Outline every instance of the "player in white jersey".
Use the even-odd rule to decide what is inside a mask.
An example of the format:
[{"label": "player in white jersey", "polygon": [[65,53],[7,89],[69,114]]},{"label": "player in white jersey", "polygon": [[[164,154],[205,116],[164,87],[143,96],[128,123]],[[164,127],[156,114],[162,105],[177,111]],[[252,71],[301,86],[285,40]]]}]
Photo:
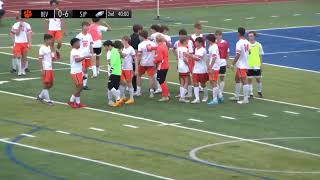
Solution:
[{"label": "player in white jersey", "polygon": [[80,39],[76,38],[73,38],[70,42],[72,49],[70,53],[70,63],[71,69],[70,73],[76,88],[74,93],[72,95],[68,104],[70,106],[73,108],[79,108],[86,107],[86,105],[80,103],[80,94],[83,88],[83,78],[82,65],[82,61],[87,58],[91,58],[91,55],[83,56],[82,56],[80,50],[79,52],[80,46]]},{"label": "player in white jersey", "polygon": [[52,58],[54,54],[52,53],[51,49],[51,45],[54,43],[52,35],[46,34],[44,36],[44,44],[40,46],[39,53],[39,61],[41,62],[41,66],[42,78],[43,88],[39,95],[37,96],[37,100],[41,101],[42,102],[47,102],[49,106],[50,105],[53,105],[53,103],[50,99],[49,93],[49,89],[53,86],[54,78],[52,62]]},{"label": "player in white jersey", "polygon": [[14,45],[13,50],[14,62],[16,62],[16,66],[18,67],[18,76],[25,75],[28,70],[28,65],[27,54],[32,45],[32,30],[30,25],[26,22],[24,22],[22,18],[18,17],[16,17],[17,22],[12,26],[12,30],[11,31],[14,35]]},{"label": "player in white jersey", "polygon": [[147,31],[143,31],[139,33],[139,35],[142,41],[141,42],[138,46],[137,60],[136,65],[136,69],[138,69],[137,74],[137,85],[138,85],[136,94],[137,96],[141,96],[142,77],[146,72],[149,79],[149,86],[150,98],[154,98],[155,80],[154,76],[156,71],[153,60],[155,59],[155,53],[147,47],[156,47],[156,44],[148,39],[148,33]]},{"label": "player in white jersey", "polygon": [[191,39],[194,44],[194,48],[195,47],[195,43],[196,39],[197,38],[199,37],[203,39],[203,41],[202,46],[205,47],[206,47],[206,43],[205,36],[201,33],[202,27],[202,25],[198,22],[197,21],[194,25],[194,32],[195,33],[191,34]]},{"label": "player in white jersey", "polygon": [[223,101],[223,97],[219,96],[218,77],[219,79],[220,65],[221,63],[219,50],[218,46],[216,42],[216,38],[214,34],[211,34],[207,36],[207,37],[209,44],[209,54],[208,69],[209,79],[212,86],[213,97],[212,101],[208,102],[208,105],[217,105],[218,103]]},{"label": "player in white jersey", "polygon": [[[91,35],[88,31],[90,25],[91,24],[87,22],[83,22],[82,25],[82,32],[77,35],[76,38],[80,39],[80,51],[82,56],[86,56],[91,55],[92,58],[93,56],[93,40]],[[89,69],[91,66],[91,58],[88,58],[82,61],[83,73],[83,85],[84,85],[83,89],[85,90],[89,90],[88,83],[88,77],[89,79],[88,73]]]},{"label": "player in white jersey", "polygon": [[170,49],[172,46],[172,41],[170,36],[168,35],[167,34],[169,30],[169,27],[165,25],[161,25],[160,28],[160,32],[165,39],[167,43],[167,45]]},{"label": "player in white jersey", "polygon": [[202,46],[203,42],[203,38],[199,37],[197,37],[195,43],[196,47],[195,52],[195,54],[190,56],[195,62],[195,64],[193,68],[193,72],[192,76],[194,89],[195,99],[190,103],[195,104],[201,103],[200,102],[200,96],[199,94],[200,90],[199,83],[202,88],[203,88],[204,94],[204,98],[203,96],[202,102],[207,102],[208,98],[208,90],[206,86],[207,81],[209,80],[207,68],[206,57],[207,53],[205,48]]},{"label": "player in white jersey", "polygon": [[[239,40],[236,45],[236,55],[234,60],[231,65],[235,65],[237,69],[235,79],[236,84],[235,89],[235,96],[230,98],[232,100],[236,100],[240,104],[245,104],[249,103],[249,99],[250,89],[248,82],[247,74],[248,64],[248,58],[250,51],[250,43],[245,38],[245,34],[246,32],[244,28],[240,27],[238,30]],[[239,98],[241,87],[241,82],[243,86],[244,98],[242,101],[240,101]]]},{"label": "player in white jersey", "polygon": [[[121,101],[126,104],[133,104],[134,102],[134,89],[132,85],[133,69],[133,63],[135,60],[135,55],[136,55],[135,51],[133,47],[129,45],[130,39],[127,35],[122,38],[122,42],[124,46],[124,49],[122,50],[123,60],[122,65],[121,80],[120,87]],[[125,89],[128,88],[130,98],[128,99],[126,99],[125,93]]]},{"label": "player in white jersey", "polygon": [[[105,48],[106,58],[107,70],[107,74],[110,78],[111,72],[111,67],[110,60],[111,62],[110,54],[112,53],[110,53],[113,47],[113,42],[110,40],[108,40],[104,42],[103,45]],[[108,105],[110,106],[114,106],[112,105],[116,102],[113,101],[113,96],[110,90],[107,87],[107,91]]]},{"label": "player in white jersey", "polygon": [[[187,38],[187,43],[188,53],[192,54],[194,53],[194,49],[192,40],[188,37],[187,32],[185,29],[180,29],[179,32],[179,39],[186,38]],[[177,48],[182,45],[181,44],[180,41],[176,41],[174,44],[172,51],[173,51],[174,55],[175,55],[177,60],[178,60]],[[192,84],[191,77],[189,77],[189,84],[187,90],[188,88],[188,92],[186,96],[186,97],[191,98],[192,98],[192,91],[193,89]],[[193,69],[194,63],[193,59],[192,59],[188,57],[188,64],[190,72],[191,74]],[[179,95],[175,97],[179,98],[181,96]]]}]

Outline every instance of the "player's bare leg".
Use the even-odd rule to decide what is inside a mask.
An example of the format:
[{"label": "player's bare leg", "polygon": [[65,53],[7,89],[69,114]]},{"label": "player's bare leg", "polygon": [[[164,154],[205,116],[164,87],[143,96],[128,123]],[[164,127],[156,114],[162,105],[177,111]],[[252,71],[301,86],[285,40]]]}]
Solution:
[{"label": "player's bare leg", "polygon": [[60,50],[62,46],[62,41],[61,40],[57,40],[56,54],[57,61],[58,60],[62,59],[61,58]]},{"label": "player's bare leg", "polygon": [[91,60],[91,65],[92,71],[93,75],[92,73],[92,78],[96,78],[97,76],[97,65],[96,67],[97,59],[100,57],[98,56],[93,56],[93,58]]},{"label": "player's bare leg", "polygon": [[90,90],[88,86],[88,79],[89,77],[88,72],[88,68],[85,68],[83,71],[83,87],[84,85],[83,90]]},{"label": "player's bare leg", "polygon": [[137,96],[141,96],[141,92],[142,82],[142,78],[140,74],[138,74],[137,77],[137,90],[135,95]]},{"label": "player's bare leg", "polygon": [[241,78],[241,82],[243,85],[243,91],[244,97],[242,101],[238,101],[239,104],[248,104],[249,102],[250,91],[250,87],[248,83],[248,78],[246,77],[241,77],[240,80]]},{"label": "player's bare leg", "polygon": [[235,84],[236,82],[235,87],[235,93],[234,97],[230,97],[230,100],[237,101],[239,101],[239,99],[241,88],[241,81],[239,76],[237,74],[235,77]]},{"label": "player's bare leg", "polygon": [[212,85],[212,90],[213,98],[210,102],[206,103],[211,106],[216,105],[220,102],[218,100],[219,92],[218,82],[213,80],[211,82],[210,80],[211,87]]},{"label": "player's bare leg", "polygon": [[187,95],[187,90],[189,83],[189,78],[187,77],[184,77],[180,78],[180,97],[179,102],[187,103],[191,101],[185,99],[186,93]]},{"label": "player's bare leg", "polygon": [[97,77],[99,75],[100,71],[100,56],[96,56],[96,69]]},{"label": "player's bare leg", "polygon": [[148,77],[149,81],[149,88],[150,96],[148,97],[153,98],[154,96],[154,92],[156,88],[156,83],[154,77],[155,76],[150,76]]},{"label": "player's bare leg", "polygon": [[199,104],[200,102],[200,94],[199,96],[200,92],[199,83],[197,82],[195,83],[194,84],[194,91],[195,99],[190,103],[195,104]]},{"label": "player's bare leg", "polygon": [[124,103],[130,105],[130,104],[134,104],[134,90],[133,86],[132,81],[131,82],[127,82],[127,86],[129,91],[129,100]]},{"label": "player's bare leg", "polygon": [[121,79],[119,88],[120,92],[120,99],[121,97],[120,101],[123,103],[125,103],[127,100],[125,93],[126,89],[127,86],[128,88],[127,83],[127,81],[123,80],[122,81]]},{"label": "player's bare leg", "polygon": [[253,98],[254,96],[253,89],[252,78],[248,78],[248,83],[250,92],[249,95],[250,93],[250,98]]},{"label": "player's bare leg", "polygon": [[219,86],[219,97],[223,97],[223,95],[225,84],[225,76],[224,75],[220,75],[219,80],[220,80],[219,83],[218,88]]},{"label": "player's bare leg", "polygon": [[44,83],[43,86],[43,88],[39,95],[37,96],[37,100],[41,101],[42,102],[46,102],[51,106],[55,104],[51,101],[49,94],[49,89],[51,89],[53,85],[53,83]]}]

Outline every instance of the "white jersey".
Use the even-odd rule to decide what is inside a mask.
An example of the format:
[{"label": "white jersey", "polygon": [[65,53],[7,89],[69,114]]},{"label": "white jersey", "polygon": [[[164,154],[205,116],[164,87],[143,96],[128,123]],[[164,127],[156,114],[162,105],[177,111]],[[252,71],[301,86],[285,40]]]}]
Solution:
[{"label": "white jersey", "polygon": [[4,9],[3,8],[3,3],[4,5],[3,1],[0,0],[0,10]]},{"label": "white jersey", "polygon": [[167,43],[167,45],[168,43],[170,48],[172,44],[171,37],[169,35],[163,34],[162,34]]},{"label": "white jersey", "polygon": [[[194,48],[192,40],[188,40],[188,53],[194,53]],[[174,47],[172,48],[176,49],[181,45],[179,40],[174,43]]]},{"label": "white jersey", "polygon": [[93,41],[91,34],[87,33],[87,34],[80,33],[75,37],[79,39],[80,39],[80,49],[79,49],[82,57],[83,56],[87,56],[91,54],[90,49],[91,45],[92,47]]},{"label": "white jersey", "polygon": [[198,37],[196,34],[192,34],[191,37],[193,41],[197,40],[195,39],[199,37],[203,38],[203,34],[200,34]]},{"label": "white jersey", "polygon": [[156,42],[156,38],[158,35],[162,35],[163,37],[163,34],[159,32],[156,32],[150,35],[149,39],[155,43],[158,43]]},{"label": "white jersey", "polygon": [[209,52],[209,61],[211,65],[212,62],[214,57],[216,59],[214,64],[213,65],[212,69],[215,70],[219,70],[220,68],[221,61],[220,58],[219,49],[217,44],[214,44],[210,46],[208,50]]},{"label": "white jersey", "polygon": [[187,64],[186,65],[185,61],[189,62],[188,61],[185,56],[185,52],[186,53],[188,52],[188,48],[183,46],[179,46],[177,49],[178,63],[178,72],[181,73],[186,73],[190,72],[189,68]]},{"label": "white jersey", "polygon": [[51,31],[58,31],[62,30],[62,23],[60,18],[49,18],[49,25],[48,30]]},{"label": "white jersey", "polygon": [[248,58],[250,50],[250,42],[249,44],[248,40],[244,39],[240,39],[236,44],[236,53],[241,55],[240,56],[240,57],[236,64],[236,67],[240,69],[248,69]]},{"label": "white jersey", "polygon": [[28,43],[28,33],[32,33],[32,30],[30,24],[29,24],[25,22],[17,22],[13,25],[12,30],[13,31],[17,31],[17,30],[19,31],[20,29],[20,33],[17,35],[16,33],[14,37],[15,43]]},{"label": "white jersey", "polygon": [[124,55],[125,56],[123,62],[122,66],[122,70],[133,70],[133,64],[135,53],[136,55],[135,51],[132,46],[127,47],[129,48],[124,48],[122,52]]},{"label": "white jersey", "polygon": [[52,65],[52,55],[50,46],[42,45],[41,44],[39,51],[39,57],[42,57],[42,66],[43,70],[53,70]]},{"label": "white jersey", "polygon": [[155,57],[155,53],[152,51],[148,51],[147,48],[148,46],[155,47],[156,47],[156,44],[153,42],[149,40],[144,40],[146,41],[142,41],[138,46],[138,52],[141,53],[141,58],[140,65],[143,66],[154,66],[154,65],[153,61]]},{"label": "white jersey", "polygon": [[71,50],[70,57],[71,74],[75,74],[83,72],[82,71],[82,62],[76,62],[75,59],[80,57],[80,53],[79,49],[72,48],[74,49]]},{"label": "white jersey", "polygon": [[193,73],[198,74],[202,74],[207,73],[206,55],[207,53],[206,54],[206,49],[203,47],[199,48],[200,49],[196,48],[195,51],[195,56],[201,57],[202,58],[198,61],[195,61],[195,64],[193,69]]},{"label": "white jersey", "polygon": [[[102,35],[103,32],[107,32],[108,31],[108,27],[102,26],[100,24],[97,28],[98,33]],[[97,40],[93,42],[93,48],[101,48],[102,46],[102,40]]]}]

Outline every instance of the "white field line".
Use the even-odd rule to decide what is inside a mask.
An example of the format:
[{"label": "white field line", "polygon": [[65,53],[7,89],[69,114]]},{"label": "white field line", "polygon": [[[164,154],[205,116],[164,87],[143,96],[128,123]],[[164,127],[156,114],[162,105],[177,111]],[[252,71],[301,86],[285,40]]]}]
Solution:
[{"label": "white field line", "polygon": [[224,19],[224,21],[232,21],[232,19]]},{"label": "white field line", "polygon": [[91,130],[98,131],[102,132],[106,130],[98,128],[92,127],[88,128]]},{"label": "white field line", "polygon": [[281,16],[275,15],[274,15],[269,17],[273,18],[277,18]]},{"label": "white field line", "polygon": [[248,20],[252,20],[256,18],[257,17],[248,17],[244,19]]},{"label": "white field line", "polygon": [[204,121],[196,119],[191,118],[187,120],[190,120],[188,121],[200,122],[204,122]]},{"label": "white field line", "polygon": [[235,120],[237,118],[226,116],[219,116],[222,118],[226,119]]},{"label": "white field line", "polygon": [[[71,68],[56,68],[58,69],[53,69],[53,71],[59,71],[64,70],[68,70]],[[0,75],[7,74],[13,74],[10,72],[4,72],[0,73]],[[43,70],[32,70],[32,72],[40,72]]]},{"label": "white field line", "polygon": [[40,77],[36,77],[32,78],[16,78],[11,80],[18,81],[22,81],[35,80],[40,79]]},{"label": "white field line", "polygon": [[176,125],[180,125],[182,123],[168,123],[164,124],[159,124],[158,126],[160,127],[165,126]]},{"label": "white field line", "polygon": [[21,136],[29,137],[32,138],[36,137],[36,136],[28,134],[21,134]]},{"label": "white field line", "polygon": [[[272,147],[290,151],[292,152],[296,152],[309,155],[313,153],[305,151],[295,149],[277,145],[258,141],[250,139],[247,139],[239,137],[228,135],[223,134],[210,131],[203,130],[179,125],[181,123],[174,123],[170,124],[163,122],[149,119],[136,116],[133,116],[119,113],[107,111],[99,109],[87,107],[86,109],[99,112],[103,112],[126,117],[131,117],[131,118],[145,121],[149,122],[153,122],[161,125],[165,125],[174,127],[191,131],[199,132],[207,134],[214,135],[227,138],[245,141],[258,144]],[[16,96],[21,97],[32,99],[36,99],[35,97],[9,92],[0,90],[0,93]],[[68,106],[66,103],[55,101],[56,104],[59,104]]]},{"label": "white field line", "polygon": [[298,68],[285,66],[279,65],[268,63],[262,63],[265,65],[274,66],[275,67],[279,67],[287,69],[292,69],[302,71],[314,73],[316,73],[320,74],[320,71],[309,70],[305,69]]},{"label": "white field line", "polygon": [[142,171],[137,170],[122,166],[113,164],[110,163],[97,160],[95,160],[83,157],[65,153],[60,152],[46,149],[28,145],[24,144],[18,143],[13,142],[2,139],[0,139],[0,143],[1,142],[18,146],[22,147],[39,151],[49,153],[63,156],[81,160],[91,162],[98,164],[104,165],[121,169],[133,172],[144,175],[154,177],[161,179],[168,180],[174,180],[174,179],[166,177],[156,175]]},{"label": "white field line", "polygon": [[297,16],[301,16],[303,14],[294,14],[292,15],[296,17]]},{"label": "white field line", "polygon": [[301,113],[290,111],[282,111],[289,114],[299,115]]},{"label": "white field line", "polygon": [[263,55],[267,55],[282,54],[286,54],[297,53],[312,52],[320,51],[320,49],[312,49],[310,50],[302,50],[290,51],[276,52],[266,53]]},{"label": "white field line", "polygon": [[63,131],[59,130],[58,130],[55,132],[62,134],[70,135],[70,133],[68,132]]},{"label": "white field line", "polygon": [[269,116],[266,115],[257,113],[253,113],[254,116],[265,117],[265,118]]},{"label": "white field line", "polygon": [[133,128],[136,129],[140,127],[132,125],[124,124],[122,125],[125,127]]}]

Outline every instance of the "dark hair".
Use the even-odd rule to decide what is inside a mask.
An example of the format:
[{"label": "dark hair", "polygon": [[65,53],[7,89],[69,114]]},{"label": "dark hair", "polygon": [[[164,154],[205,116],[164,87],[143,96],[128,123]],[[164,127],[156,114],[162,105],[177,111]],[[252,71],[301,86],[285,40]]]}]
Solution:
[{"label": "dark hair", "polygon": [[223,34],[221,30],[216,30],[215,34],[218,35],[222,35]]},{"label": "dark hair", "polygon": [[123,49],[124,47],[124,46],[121,41],[117,40],[113,43],[113,47],[119,49]]},{"label": "dark hair", "polygon": [[145,39],[149,38],[148,37],[148,32],[144,30],[140,32],[139,35],[140,36],[144,38]]},{"label": "dark hair", "polygon": [[161,25],[160,28],[160,33],[163,33],[165,31],[169,31],[169,27],[166,25]]},{"label": "dark hair", "polygon": [[201,37],[197,37],[195,40],[195,41],[200,43],[201,45],[204,41],[205,40]]},{"label": "dark hair", "polygon": [[180,43],[184,44],[183,43],[187,41],[188,41],[189,38],[187,37],[182,37],[179,39]]},{"label": "dark hair", "polygon": [[138,30],[143,30],[143,26],[139,24],[134,24],[132,28],[134,33],[138,33],[140,31]]},{"label": "dark hair", "polygon": [[123,35],[122,40],[128,41],[126,42],[129,42],[130,45],[130,38],[128,36],[124,36]]},{"label": "dark hair", "polygon": [[71,47],[72,46],[76,43],[80,41],[80,39],[76,38],[72,38],[70,42]]},{"label": "dark hair", "polygon": [[48,40],[53,39],[53,36],[49,34],[44,34],[43,39],[44,37],[44,41]]},{"label": "dark hair", "polygon": [[194,25],[194,28],[201,29],[202,29],[202,24],[201,26],[200,22],[196,22]]},{"label": "dark hair", "polygon": [[59,3],[59,1],[57,0],[49,0],[51,1],[49,2],[51,7],[53,4],[54,3],[58,5]]},{"label": "dark hair", "polygon": [[244,36],[246,32],[245,28],[241,27],[238,28],[238,33],[242,36]]},{"label": "dark hair", "polygon": [[100,20],[100,18],[92,18],[92,21],[95,22],[99,22]]},{"label": "dark hair", "polygon": [[103,44],[103,46],[113,46],[113,42],[110,40],[106,40]]},{"label": "dark hair", "polygon": [[149,28],[155,30],[157,32],[159,32],[161,28],[160,27],[160,26],[156,24],[154,25],[153,25]]},{"label": "dark hair", "polygon": [[187,31],[184,29],[180,29],[178,34],[180,35],[184,35],[187,36]]},{"label": "dark hair", "polygon": [[90,26],[90,23],[86,21],[85,21],[83,22],[82,23],[82,27],[85,26]]},{"label": "dark hair", "polygon": [[247,33],[249,34],[253,34],[255,36],[258,34],[254,31],[250,31],[250,32]]},{"label": "dark hair", "polygon": [[216,38],[214,34],[209,34],[209,36],[208,34],[206,38],[209,40],[207,41],[214,42],[216,41]]}]

